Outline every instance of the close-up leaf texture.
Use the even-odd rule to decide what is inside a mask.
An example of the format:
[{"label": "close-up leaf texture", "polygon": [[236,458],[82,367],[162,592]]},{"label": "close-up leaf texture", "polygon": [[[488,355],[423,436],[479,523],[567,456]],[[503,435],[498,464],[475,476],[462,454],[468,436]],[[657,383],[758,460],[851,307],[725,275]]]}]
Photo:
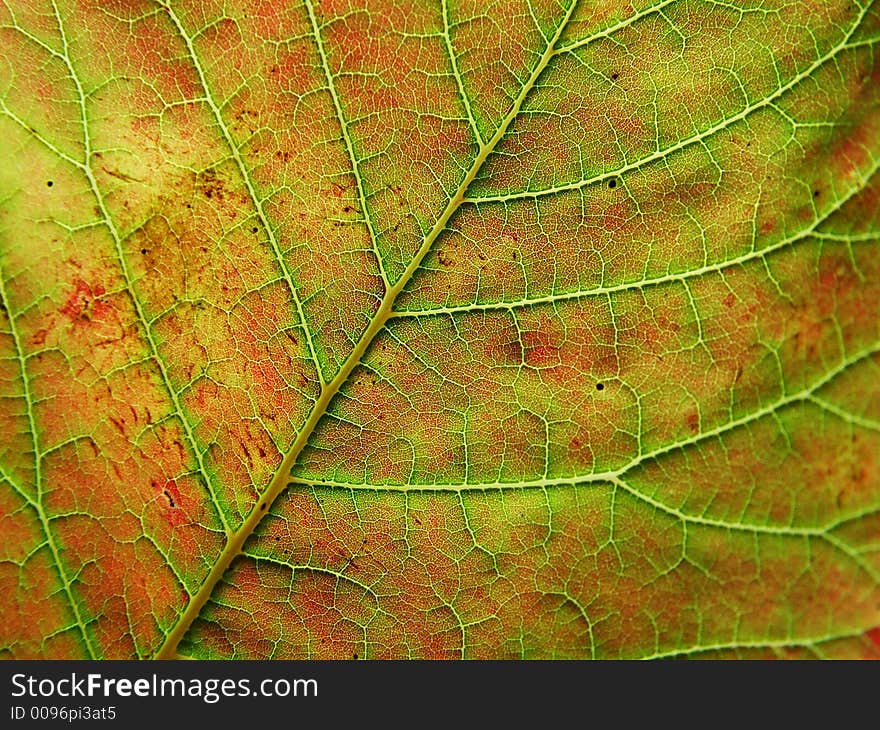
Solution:
[{"label": "close-up leaf texture", "polygon": [[879,658],[880,639],[880,4],[870,0],[0,0],[0,656],[8,658]]}]

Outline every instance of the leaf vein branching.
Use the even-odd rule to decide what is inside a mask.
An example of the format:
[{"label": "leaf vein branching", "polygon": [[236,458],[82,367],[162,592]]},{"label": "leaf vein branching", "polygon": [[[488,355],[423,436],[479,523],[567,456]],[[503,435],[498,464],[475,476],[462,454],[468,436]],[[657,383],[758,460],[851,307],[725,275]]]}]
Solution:
[{"label": "leaf vein branching", "polygon": [[35,497],[32,497],[3,470],[0,474],[35,512],[46,539],[67,600],[69,604],[89,656],[94,660],[97,656],[84,621],[80,612],[79,605],[73,593],[72,582],[68,576],[53,534],[51,530],[50,521],[43,506],[43,479],[39,446],[37,440],[37,433],[33,409],[33,401],[30,391],[30,382],[20,338],[12,309],[5,288],[5,278],[0,268],[0,301],[7,312],[11,336],[19,369],[33,449],[34,460]]},{"label": "leaf vein branching", "polygon": [[453,47],[448,4],[448,0],[441,0],[441,13],[444,27],[443,36],[446,48],[452,67],[453,75],[456,81],[458,92],[464,106],[469,124],[477,142],[481,146],[485,143],[476,122],[471,105],[458,64],[458,59]]},{"label": "leaf vein branching", "polygon": [[753,411],[739,418],[728,421],[715,428],[701,432],[688,439],[663,446],[638,456],[617,472],[619,476],[646,461],[653,459],[665,454],[721,435],[775,413],[785,406],[809,400],[812,394],[829,383],[855,365],[880,352],[880,343],[875,343],[850,357],[844,357],[840,363],[826,372],[823,376],[805,388],[790,395],[784,395],[773,403]]},{"label": "leaf vein branching", "polygon": [[661,11],[666,7],[678,1],[676,0],[663,0],[657,4],[644,8],[616,23],[586,37],[578,40],[568,45],[560,47],[555,51],[555,55],[569,53],[594,42],[609,37],[643,19],[648,16]]},{"label": "leaf vein branching", "polygon": [[797,74],[770,94],[753,103],[747,105],[737,113],[718,122],[712,126],[663,149],[659,150],[618,168],[581,180],[538,190],[528,190],[515,193],[469,197],[464,200],[465,204],[509,203],[518,200],[536,199],[564,192],[577,190],[628,174],[647,165],[667,158],[674,153],[688,148],[695,144],[700,144],[736,123],[748,117],[758,110],[773,105],[775,101],[797,86],[803,81],[813,76],[817,70],[844,51],[880,43],[880,36],[874,37],[851,43],[850,39],[861,26],[870,6],[864,6],[853,24],[841,42],[815,61],[805,70]]},{"label": "leaf vein branching", "polygon": [[612,482],[619,474],[615,471],[580,476],[556,477],[543,477],[515,482],[511,481],[452,483],[381,483],[351,482],[329,479],[292,476],[289,482],[302,486],[335,488],[356,491],[431,492],[485,492],[499,490],[538,489],[560,486],[575,486],[587,484]]},{"label": "leaf vein branching", "polygon": [[256,212],[259,221],[267,236],[274,256],[282,273],[293,302],[308,345],[310,356],[318,378],[322,386],[326,384],[321,364],[297,289],[274,230],[266,214],[247,167],[223,117],[220,107],[216,101],[193,43],[193,39],[187,32],[170,3],[160,0],[155,1],[166,10],[168,16],[185,46],[190,59],[195,69],[205,95],[204,100],[215,119],[222,137],[230,152]]},{"label": "leaf vein branching", "polygon": [[856,425],[869,430],[880,432],[880,421],[864,417],[850,412],[833,403],[814,394],[809,396],[809,400],[824,410],[838,417],[847,423]]},{"label": "leaf vein branching", "polygon": [[877,237],[872,235],[851,237],[843,234],[826,234],[817,230],[853,198],[863,191],[880,169],[880,157],[876,157],[869,169],[839,198],[816,218],[811,225],[795,234],[759,249],[753,249],[741,255],[689,270],[611,285],[601,285],[593,288],[532,297],[525,297],[518,300],[468,304],[412,310],[407,309],[395,310],[391,316],[398,318],[450,315],[461,312],[481,312],[497,310],[510,310],[530,306],[575,300],[592,296],[605,295],[677,282],[685,283],[689,280],[716,273],[759,259],[764,259],[768,256],[808,238],[848,244],[860,242],[872,242]]},{"label": "leaf vein branching", "polygon": [[818,538],[825,541],[848,557],[875,581],[880,581],[880,574],[860,555],[839,538],[829,532],[829,528],[791,527],[776,525],[763,525],[756,523],[726,520],[691,514],[660,500],[650,496],[632,486],[622,479],[615,479],[615,484],[635,498],[660,512],[670,515],[685,525],[690,524],[733,531],[803,538]]},{"label": "leaf vein branching", "polygon": [[70,60],[67,37],[63,22],[54,0],[52,2],[64,49],[64,62],[77,93],[84,152],[84,159],[80,167],[87,180],[100,212],[102,220],[112,239],[118,264],[130,299],[150,352],[151,358],[157,365],[163,385],[180,420],[188,446],[197,463],[213,508],[226,531],[230,529],[224,511],[221,507],[204,462],[202,451],[198,447],[192,428],[187,418],[177,392],[172,383],[166,363],[160,354],[157,342],[134,286],[134,280],[122,247],[122,237],[111,215],[90,163],[92,152],[87,120],[86,95],[81,81]]},{"label": "leaf vein branching", "polygon": [[[637,495],[641,494],[630,485],[621,483],[624,477],[640,465],[669,453],[721,436],[777,412],[784,407],[798,403],[812,401],[815,393],[854,366],[880,353],[880,342],[842,361],[808,386],[798,392],[785,396],[766,406],[737,419],[730,420],[714,428],[702,432],[686,440],[666,445],[645,453],[616,469],[587,475],[505,482],[462,484],[408,484],[404,485],[353,483],[330,480],[292,477],[290,481],[305,486],[318,486],[354,490],[393,491],[450,491],[486,491],[508,489],[543,489],[556,486],[576,486],[595,483],[616,484]],[[849,516],[828,523],[818,527],[794,527],[714,520],[680,513],[689,519],[721,527],[751,531],[807,536],[812,535],[825,535],[840,524],[850,520]],[[644,498],[651,506],[658,507],[656,500]]]},{"label": "leaf vein branching", "polygon": [[379,271],[387,291],[391,284],[384,265],[384,260],[378,245],[378,238],[369,208],[364,184],[360,171],[360,166],[349,130],[349,123],[345,117],[332,74],[318,23],[315,14],[312,0],[304,0],[307,10],[314,40],[318,51],[322,69],[348,156],[352,167],[352,172],[355,179],[361,213],[369,233],[373,252],[376,258]]},{"label": "leaf vein branching", "polygon": [[372,342],[385,327],[397,297],[409,281],[464,200],[466,191],[479,172],[488,156],[504,136],[518,114],[525,99],[549,64],[555,49],[576,8],[578,0],[572,0],[555,32],[507,114],[489,142],[481,146],[470,168],[403,273],[396,283],[388,289],[373,319],[332,380],[323,390],[315,406],[263,495],[235,533],[230,537],[209,574],[180,616],[178,622],[167,635],[164,643],[155,656],[159,659],[173,658],[180,640],[210,597],[216,584],[220,581],[234,558],[239,554],[244,544],[267,512],[268,508],[287,487],[290,482],[290,472],[312,433],[334,397],[367,351]]},{"label": "leaf vein branching", "polygon": [[265,554],[248,551],[242,551],[242,555],[256,562],[262,562],[286,568],[293,572],[304,571],[332,576],[339,581],[347,582],[369,594],[379,603],[380,597],[374,588],[344,573],[344,569],[337,570],[327,567],[319,567],[307,564],[296,564]]}]

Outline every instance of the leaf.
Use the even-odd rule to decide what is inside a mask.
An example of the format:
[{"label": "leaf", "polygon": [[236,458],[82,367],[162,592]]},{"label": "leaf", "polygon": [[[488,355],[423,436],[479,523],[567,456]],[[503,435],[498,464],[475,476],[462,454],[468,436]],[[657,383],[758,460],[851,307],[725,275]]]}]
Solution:
[{"label": "leaf", "polygon": [[0,644],[8,657],[454,657],[875,656],[880,652],[880,81],[880,11],[868,0],[710,2],[706,0],[442,0],[249,2],[6,0],[0,7],[0,386],[3,438],[0,444]]}]

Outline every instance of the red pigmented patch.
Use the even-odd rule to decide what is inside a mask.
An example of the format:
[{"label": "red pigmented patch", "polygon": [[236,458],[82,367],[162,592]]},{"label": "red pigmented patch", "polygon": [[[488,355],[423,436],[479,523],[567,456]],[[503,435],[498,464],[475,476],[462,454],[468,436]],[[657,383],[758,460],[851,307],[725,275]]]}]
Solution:
[{"label": "red pigmented patch", "polygon": [[523,346],[516,328],[510,320],[491,319],[486,323],[490,326],[487,331],[483,332],[480,338],[485,344],[485,356],[489,362],[495,364],[519,366],[523,361]]},{"label": "red pigmented patch", "polygon": [[633,220],[633,213],[632,204],[627,202],[621,202],[608,207],[605,213],[602,217],[601,224],[602,228],[612,233],[617,233]]},{"label": "red pigmented patch", "polygon": [[64,305],[58,311],[73,322],[80,320],[90,321],[95,319],[99,319],[107,315],[111,308],[110,304],[101,299],[107,291],[100,285],[91,285],[80,279],[75,279],[73,291],[68,297]]},{"label": "red pigmented patch", "polygon": [[346,193],[348,189],[352,185],[343,185],[338,182],[331,182],[329,190],[329,194],[337,198],[342,198]]},{"label": "red pigmented patch", "polygon": [[592,468],[595,461],[595,457],[588,433],[580,433],[569,440],[568,449],[570,458],[582,468]]},{"label": "red pigmented patch", "polygon": [[561,364],[560,358],[559,345],[553,342],[551,335],[546,331],[530,331],[522,333],[523,351],[523,358],[526,365],[537,368],[550,367]]},{"label": "red pigmented patch", "polygon": [[866,633],[866,637],[877,647],[880,648],[880,627],[875,627],[877,628],[872,629]]},{"label": "red pigmented patch", "polygon": [[845,137],[833,151],[834,158],[843,174],[848,176],[853,175],[867,167],[870,160],[869,156],[870,142],[867,128],[863,126],[853,129],[849,136]]},{"label": "red pigmented patch", "polygon": [[155,16],[149,16],[137,23],[137,32],[133,34],[132,42],[127,46],[130,64],[142,74],[161,84],[160,88],[163,98],[184,99],[194,98],[199,90],[198,81],[194,68],[185,61],[175,40],[174,26],[166,19]]},{"label": "red pigmented patch", "polygon": [[185,521],[185,517],[182,507],[182,503],[181,494],[175,480],[169,480],[158,490],[162,498],[167,504],[167,508],[163,510],[164,517],[172,526],[176,526]]}]

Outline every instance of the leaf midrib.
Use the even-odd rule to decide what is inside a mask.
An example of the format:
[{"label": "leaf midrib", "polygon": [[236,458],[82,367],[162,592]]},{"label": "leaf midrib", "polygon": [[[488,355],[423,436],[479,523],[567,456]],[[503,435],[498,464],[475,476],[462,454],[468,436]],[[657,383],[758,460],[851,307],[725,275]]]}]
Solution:
[{"label": "leaf midrib", "polygon": [[492,138],[481,146],[469,170],[405,270],[395,284],[388,288],[374,317],[333,379],[324,387],[311,412],[262,497],[254,506],[237,531],[230,535],[217,560],[199,590],[195,593],[153,658],[160,659],[173,659],[177,657],[177,647],[235,558],[239,555],[244,544],[268,512],[270,507],[289,485],[291,471],[314,430],[328,409],[330,403],[391,317],[394,303],[463,201],[467,190],[518,114],[524,101],[555,54],[556,48],[578,4],[578,0],[572,0],[562,19],[540,58]]}]

